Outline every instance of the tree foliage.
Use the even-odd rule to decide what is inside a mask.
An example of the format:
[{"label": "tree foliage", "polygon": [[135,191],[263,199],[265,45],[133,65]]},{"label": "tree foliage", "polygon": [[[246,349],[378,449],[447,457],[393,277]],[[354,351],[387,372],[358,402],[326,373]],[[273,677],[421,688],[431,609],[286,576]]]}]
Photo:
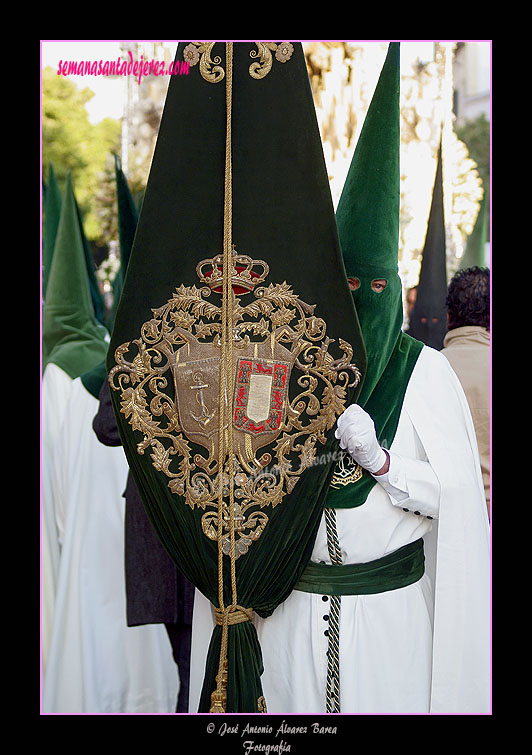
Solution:
[{"label": "tree foliage", "polygon": [[108,155],[118,150],[120,137],[120,122],[109,117],[96,124],[90,123],[85,105],[94,95],[89,88],[80,89],[69,79],[59,75],[51,68],[45,68],[42,73],[42,156],[43,178],[46,182],[49,163],[53,165],[61,188],[70,169],[76,196],[84,217],[84,229],[88,239],[100,242],[106,241],[105,235],[97,209],[96,197],[103,178]]},{"label": "tree foliage", "polygon": [[[466,145],[472,159],[476,162],[479,174],[482,180],[484,191],[484,195],[487,201],[490,195],[490,123],[487,119],[484,112],[476,118],[465,121],[463,125],[457,128],[456,132],[458,136]],[[488,201],[486,210],[487,214],[487,238],[490,239],[490,206]]]},{"label": "tree foliage", "polygon": [[470,156],[476,163],[478,167],[478,172],[483,181],[483,185],[489,190],[490,176],[490,123],[487,119],[484,113],[483,113],[475,119],[468,120],[461,126],[456,128],[457,137],[466,144]]}]

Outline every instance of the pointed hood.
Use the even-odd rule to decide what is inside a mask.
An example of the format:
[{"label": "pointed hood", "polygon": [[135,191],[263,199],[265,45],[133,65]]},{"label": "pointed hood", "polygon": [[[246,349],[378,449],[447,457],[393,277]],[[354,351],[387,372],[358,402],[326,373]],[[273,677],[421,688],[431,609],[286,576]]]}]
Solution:
[{"label": "pointed hood", "polygon": [[[347,275],[357,287],[352,293],[361,327],[367,354],[367,368],[358,402],[373,418],[380,444],[389,448],[394,438],[405,391],[422,344],[405,337],[401,329],[403,320],[402,283],[398,273],[400,186],[399,156],[400,138],[400,43],[391,43],[358,140],[336,213],[339,234]],[[364,470],[351,482],[331,489],[326,504],[335,508],[362,506],[375,482],[372,476]]]},{"label": "pointed hood", "polygon": [[423,253],[415,303],[410,315],[408,334],[429,346],[438,350],[443,349],[443,340],[447,331],[446,308],[445,302],[447,291],[446,249],[443,192],[442,149],[440,144],[432,199]]},{"label": "pointed hood", "polygon": [[369,267],[369,275],[373,274],[373,270],[397,272],[398,258],[400,183],[399,160],[400,134],[399,104],[400,84],[400,43],[390,43],[383,67],[364,121],[339,202],[336,215],[347,276],[359,277]]},{"label": "pointed hood", "polygon": [[[113,304],[106,322],[107,327],[111,332],[122,290],[133,243],[138,217],[138,213],[125,176],[121,168],[119,156],[115,156],[115,168],[120,259],[120,266],[113,283]],[[97,399],[107,373],[105,360],[81,376],[85,388]]]},{"label": "pointed hood", "polygon": [[125,175],[122,170],[120,158],[115,154],[115,169],[117,200],[118,227],[120,251],[120,268],[115,280],[114,291],[115,299],[120,297],[121,292],[127,269],[132,248],[138,220],[138,212]]},{"label": "pointed hood", "polygon": [[96,320],[89,287],[85,254],[79,223],[79,217],[69,172],[66,181],[61,214],[48,283],[43,315],[43,370],[50,361],[56,364],[74,379],[106,357],[107,346],[105,340],[105,329]]},{"label": "pointed hood", "polygon": [[364,370],[364,348],[341,257],[330,189],[303,50],[301,43],[201,42],[179,44],[169,87],[124,286],[114,326],[107,364],[115,414],[128,461],[148,514],[165,547],[186,576],[214,604],[220,622],[213,633],[199,711],[258,712],[264,709],[260,680],[262,666],[260,646],[249,612],[241,612],[234,624],[235,604],[267,617],[289,594],[310,558],[338,445],[333,433],[337,416],[356,395],[358,380],[351,363]]},{"label": "pointed hood", "polygon": [[[400,181],[399,160],[400,132],[399,103],[400,81],[400,43],[390,43],[385,61],[359,137],[336,213],[342,251],[348,277],[356,278],[361,284],[353,293],[368,355],[367,369],[359,401],[363,406],[382,377],[400,335],[402,322],[402,286],[398,271]],[[374,280],[386,280],[386,289],[374,291]]]},{"label": "pointed hood", "polygon": [[481,202],[473,230],[467,240],[465,251],[460,263],[460,268],[464,269],[475,266],[482,267],[486,265],[487,220],[487,196],[485,190],[484,195]]},{"label": "pointed hood", "polygon": [[62,199],[60,190],[52,163],[49,164],[48,182],[44,199],[43,210],[43,226],[42,273],[43,299],[46,295],[46,292],[53,254],[54,247],[61,213]]},{"label": "pointed hood", "polygon": [[105,326],[105,307],[102,295],[99,288],[95,270],[95,265],[89,243],[84,231],[82,214],[74,192],[73,192],[75,208],[78,221],[79,231],[86,265],[87,277],[94,313],[97,321]]}]

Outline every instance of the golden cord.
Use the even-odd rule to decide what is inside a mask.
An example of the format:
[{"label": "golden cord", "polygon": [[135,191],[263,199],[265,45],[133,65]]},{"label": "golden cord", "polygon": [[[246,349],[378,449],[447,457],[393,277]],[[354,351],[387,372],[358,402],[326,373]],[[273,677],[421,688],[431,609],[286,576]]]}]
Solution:
[{"label": "golden cord", "polygon": [[[252,609],[248,609],[241,606],[235,606],[235,609],[232,613],[228,614],[228,625],[233,625],[247,621],[252,621]],[[219,609],[215,609],[215,617],[217,625],[223,625],[225,618],[225,614],[226,612]]]},{"label": "golden cord", "polygon": [[[219,446],[218,469],[219,480],[218,501],[218,593],[219,607],[216,611],[217,624],[222,626],[221,646],[216,690],[212,693],[210,712],[225,712],[226,702],[228,626],[251,619],[251,609],[243,609],[237,605],[234,512],[234,457],[232,422],[232,400],[234,384],[233,367],[233,324],[232,253],[232,167],[231,136],[233,43],[226,42],[226,143],[224,197],[223,281],[222,298],[222,315],[219,404]],[[227,608],[224,603],[223,556],[222,528],[224,512],[224,469],[226,458],[229,490],[230,567],[231,571],[232,603]]]}]

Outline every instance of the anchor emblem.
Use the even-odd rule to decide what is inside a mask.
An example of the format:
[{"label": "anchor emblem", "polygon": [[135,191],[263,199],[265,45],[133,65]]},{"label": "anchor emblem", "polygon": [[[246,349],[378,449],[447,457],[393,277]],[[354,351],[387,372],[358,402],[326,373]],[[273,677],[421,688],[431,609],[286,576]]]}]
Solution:
[{"label": "anchor emblem", "polygon": [[201,373],[198,372],[193,375],[193,380],[195,380],[196,384],[190,386],[190,389],[197,391],[196,396],[196,400],[202,410],[198,417],[191,412],[191,416],[204,427],[208,424],[215,414],[215,410],[210,414],[204,400],[203,390],[208,388],[210,386],[203,382]]}]

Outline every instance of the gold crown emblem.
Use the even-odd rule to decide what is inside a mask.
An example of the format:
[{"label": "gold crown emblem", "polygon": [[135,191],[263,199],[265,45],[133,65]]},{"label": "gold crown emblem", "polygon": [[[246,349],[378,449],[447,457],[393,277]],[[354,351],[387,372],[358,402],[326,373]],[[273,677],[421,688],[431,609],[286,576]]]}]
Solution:
[{"label": "gold crown emblem", "polygon": [[[264,261],[254,260],[247,255],[237,254],[233,244],[232,256],[231,284],[235,293],[240,294],[252,291],[255,286],[264,281],[269,272],[269,266]],[[214,292],[218,293],[222,292],[223,276],[223,253],[212,258],[200,261],[195,268],[200,281],[208,285]]]}]

